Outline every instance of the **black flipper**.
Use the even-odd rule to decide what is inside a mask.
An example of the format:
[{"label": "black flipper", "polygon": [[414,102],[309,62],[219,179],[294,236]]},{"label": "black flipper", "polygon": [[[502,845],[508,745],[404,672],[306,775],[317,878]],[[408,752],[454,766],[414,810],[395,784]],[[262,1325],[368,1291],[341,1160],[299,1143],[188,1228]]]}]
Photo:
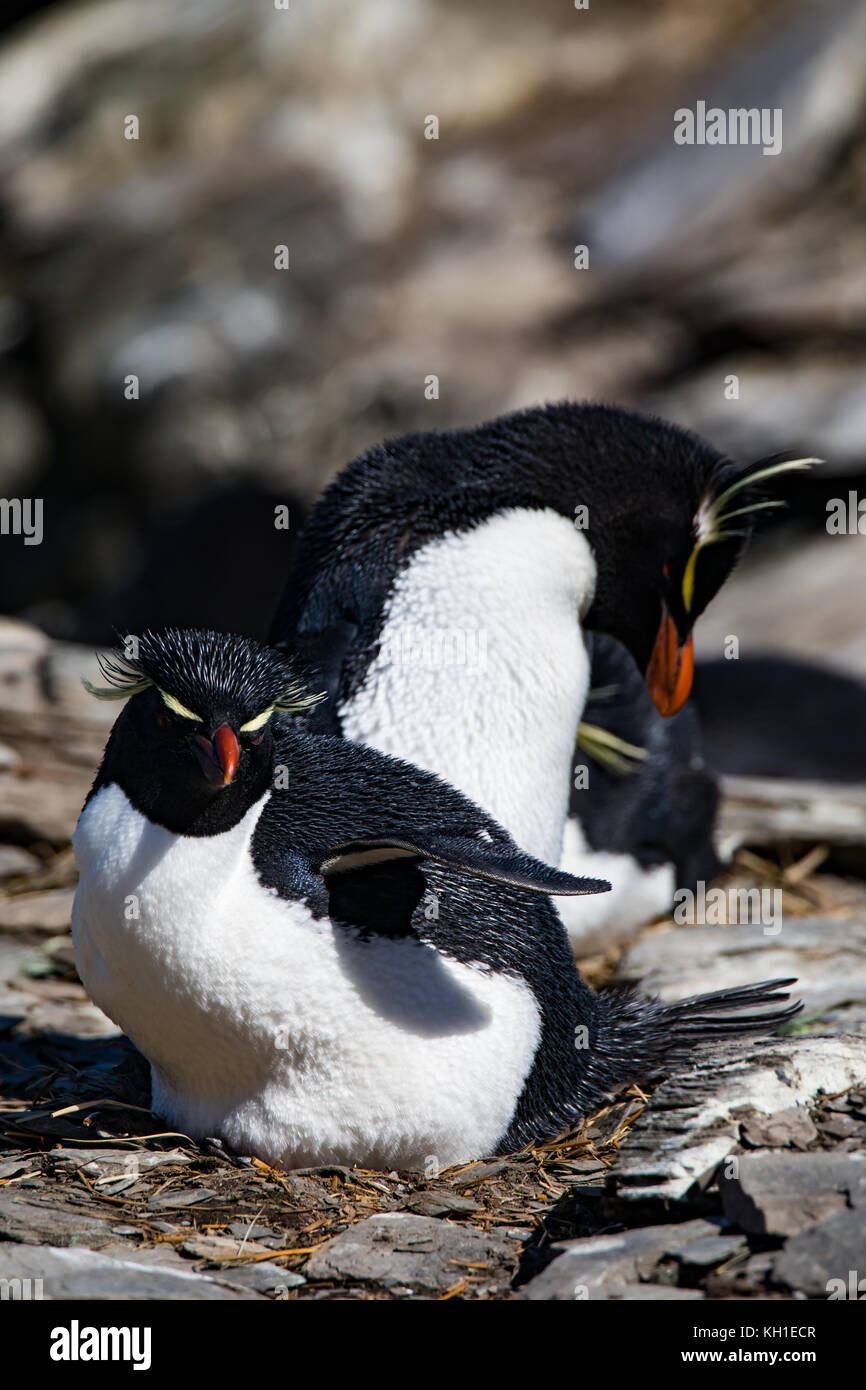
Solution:
[{"label": "black flipper", "polygon": [[462,836],[451,836],[432,829],[420,833],[416,831],[407,839],[394,837],[366,838],[334,847],[320,865],[320,871],[326,878],[342,873],[382,864],[391,859],[429,860],[479,878],[546,895],[578,895],[609,891],[611,886],[608,881],[574,876],[547,865],[506,842],[487,843]]}]

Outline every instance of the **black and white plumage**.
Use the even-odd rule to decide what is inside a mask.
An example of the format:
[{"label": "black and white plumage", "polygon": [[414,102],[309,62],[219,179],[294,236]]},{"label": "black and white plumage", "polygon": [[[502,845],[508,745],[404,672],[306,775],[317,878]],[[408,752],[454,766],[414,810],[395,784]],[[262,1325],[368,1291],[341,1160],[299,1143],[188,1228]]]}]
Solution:
[{"label": "black and white plumage", "polygon": [[548,893],[586,893],[605,886],[549,868],[521,851],[495,821],[433,775],[343,739],[307,732],[272,711],[273,700],[295,684],[296,671],[286,659],[240,638],[177,631],[141,637],[139,658],[125,678],[152,682],[129,698],[115,725],[73,841],[80,877],[73,916],[76,964],[92,997],[129,1035],[152,1064],[153,1104],[173,1126],[193,1136],[217,1134],[235,1148],[287,1166],[349,1161],[385,1167],[451,1163],[556,1135],[623,1083],[687,1063],[702,1038],[776,1028],[793,1011],[755,1017],[753,1009],[777,1000],[780,981],[669,1005],[620,994],[594,994],[582,983]]},{"label": "black and white plumage", "polygon": [[[307,523],[269,640],[298,656],[331,698],[312,717],[312,727],[324,728],[435,771],[491,813],[527,849],[547,861],[578,869],[592,848],[592,835],[571,798],[576,736],[590,682],[585,632],[608,634],[626,648],[664,715],[675,713],[689,693],[692,625],[735,565],[761,497],[773,472],[810,461],[738,466],[698,437],[667,422],[613,407],[566,402],[510,414],[472,429],[409,436],[380,445],[348,465],[324,493]],[[609,899],[571,904],[568,926],[576,943],[613,913],[628,925],[670,905],[672,874],[638,866],[632,856],[604,860],[615,885]]]},{"label": "black and white plumage", "polygon": [[660,717],[643,679],[628,652],[615,639],[596,633],[589,637],[591,661],[590,691],[579,731],[574,778],[564,836],[563,864],[581,864],[584,872],[609,878],[617,886],[609,896],[594,899],[587,913],[579,903],[563,899],[557,906],[568,931],[583,953],[606,949],[632,934],[635,926],[670,911],[675,889],[695,889],[699,881],[709,882],[722,867],[715,845],[716,816],[720,795],[716,778],[706,766],[701,725],[691,699],[671,718]]}]

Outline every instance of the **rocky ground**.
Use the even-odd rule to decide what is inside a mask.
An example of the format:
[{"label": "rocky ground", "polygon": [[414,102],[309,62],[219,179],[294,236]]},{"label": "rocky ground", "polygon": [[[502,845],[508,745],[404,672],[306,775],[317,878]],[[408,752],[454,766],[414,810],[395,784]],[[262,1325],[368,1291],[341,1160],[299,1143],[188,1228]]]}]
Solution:
[{"label": "rocky ground", "polygon": [[[848,788],[820,803],[774,788],[778,829],[756,848],[739,850],[725,884],[779,889],[783,895],[781,930],[769,934],[759,925],[680,926],[659,922],[622,948],[582,964],[593,983],[635,982],[668,998],[763,978],[797,975],[806,1010],[779,1038],[713,1052],[692,1075],[673,1079],[648,1096],[634,1089],[558,1143],[433,1174],[381,1173],[339,1167],[286,1173],[172,1132],[149,1109],[147,1070],[138,1054],[87,999],[74,971],[68,929],[75,873],[68,840],[113,714],[84,694],[78,678],[93,662],[88,649],[51,642],[31,627],[5,620],[0,631],[0,1279],[42,1279],[45,1297],[228,1299],[604,1299],[827,1298],[829,1283],[861,1268],[866,1247],[866,884],[829,872],[833,832],[866,851],[866,805]],[[754,788],[727,797],[724,833],[732,846],[754,821]],[[797,809],[796,836],[778,810],[788,805]],[[835,821],[808,809],[832,801]]]}]

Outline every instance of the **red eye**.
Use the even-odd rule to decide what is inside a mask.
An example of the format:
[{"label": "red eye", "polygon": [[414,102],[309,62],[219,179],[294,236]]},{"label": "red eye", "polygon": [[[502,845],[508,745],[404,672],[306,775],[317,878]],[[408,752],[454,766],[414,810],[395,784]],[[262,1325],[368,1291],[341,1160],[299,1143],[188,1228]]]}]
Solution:
[{"label": "red eye", "polygon": [[261,743],[262,736],[263,735],[259,734],[254,737],[251,741],[253,745],[257,745]]},{"label": "red eye", "polygon": [[160,713],[156,715],[156,723],[158,727],[163,728],[169,727],[171,722],[169,718]]},{"label": "red eye", "polygon": [[663,566],[663,572],[666,577],[670,577],[670,568],[671,568],[669,563],[665,563]]}]

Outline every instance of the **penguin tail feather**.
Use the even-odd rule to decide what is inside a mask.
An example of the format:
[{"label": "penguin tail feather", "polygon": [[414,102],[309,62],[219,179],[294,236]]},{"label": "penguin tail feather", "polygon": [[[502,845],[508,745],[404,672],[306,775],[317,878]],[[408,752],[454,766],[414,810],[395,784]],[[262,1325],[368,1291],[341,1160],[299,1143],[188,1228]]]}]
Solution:
[{"label": "penguin tail feather", "polygon": [[[785,978],[693,996],[663,1007],[663,1018],[671,1033],[671,1044],[681,1043],[690,1047],[691,1043],[742,1034],[768,1034],[776,1031],[802,1011],[803,1003],[799,1001],[768,1013],[741,1013],[743,1009],[782,1003],[791,997],[784,989],[796,983],[796,978]],[[721,1016],[732,1012],[732,1017]]]},{"label": "penguin tail feather", "polygon": [[601,991],[596,997],[599,1003],[589,1079],[591,1090],[608,1093],[613,1086],[641,1080],[649,1081],[687,1069],[699,1059],[702,1044],[722,1041],[744,1035],[771,1035],[802,1011],[802,1002],[764,1011],[764,1006],[784,1004],[790,997],[785,988],[797,982],[792,978],[782,978],[690,997],[669,1004],[631,991]]}]

